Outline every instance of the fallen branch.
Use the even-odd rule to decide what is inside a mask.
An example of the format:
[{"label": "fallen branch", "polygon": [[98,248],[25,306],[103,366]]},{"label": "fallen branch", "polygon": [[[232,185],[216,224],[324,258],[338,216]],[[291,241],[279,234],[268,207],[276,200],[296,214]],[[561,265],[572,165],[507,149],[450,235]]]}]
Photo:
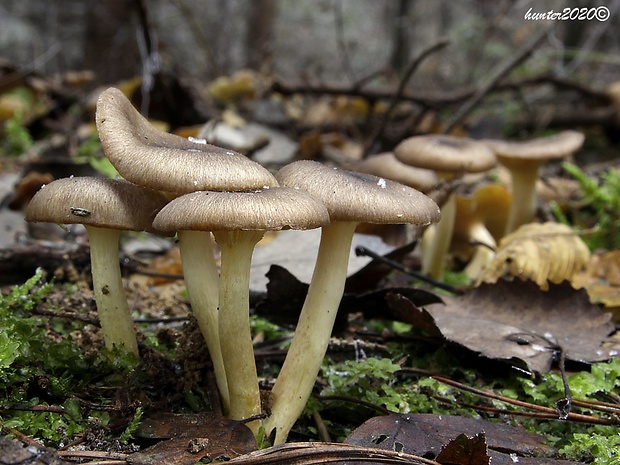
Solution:
[{"label": "fallen branch", "polygon": [[533,53],[534,49],[538,46],[551,30],[554,26],[553,22],[551,25],[545,28],[512,57],[506,62],[500,65],[487,82],[476,91],[452,117],[447,123],[443,129],[443,133],[448,133],[458,125],[489,93],[497,84],[500,80],[512,71],[516,67],[523,62]]}]

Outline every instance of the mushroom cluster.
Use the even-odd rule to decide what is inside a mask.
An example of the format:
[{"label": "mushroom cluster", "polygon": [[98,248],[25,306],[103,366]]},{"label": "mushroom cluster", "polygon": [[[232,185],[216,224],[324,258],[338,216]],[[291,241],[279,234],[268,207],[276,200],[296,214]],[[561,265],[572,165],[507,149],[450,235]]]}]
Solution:
[{"label": "mushroom cluster", "polygon": [[[397,159],[403,163],[420,168],[435,170],[441,179],[448,181],[452,181],[461,177],[467,173],[477,173],[489,170],[496,165],[496,159],[494,154],[485,144],[469,139],[446,135],[423,135],[407,138],[395,147],[394,152]],[[435,279],[442,278],[447,253],[451,242],[455,224],[456,206],[455,196],[451,193],[442,205],[442,218],[435,228],[429,228],[425,231],[422,243],[425,249],[423,253],[422,271]]]},{"label": "mushroom cluster", "polygon": [[[158,130],[137,111],[121,91],[111,87],[100,94],[97,105],[96,124],[105,154],[123,179],[72,178],[55,180],[37,192],[27,210],[26,219],[33,222],[83,223],[90,237],[95,294],[107,347],[123,347],[138,356],[138,347],[123,291],[118,262],[118,238],[122,229],[143,230],[177,236],[191,306],[210,353],[223,409],[231,419],[249,420],[248,425],[257,435],[261,427],[278,443],[282,443],[308,400],[326,350],[343,290],[351,244],[356,225],[362,223],[427,225],[439,221],[440,212],[436,203],[418,190],[381,177],[328,167],[317,162],[302,161],[289,164],[274,175],[261,165],[236,152],[212,145],[201,139],[185,138]],[[315,269],[292,344],[271,395],[271,413],[264,423],[260,421],[261,401],[249,323],[249,275],[253,249],[267,230],[308,229],[322,227],[322,236]],[[221,269],[217,269],[213,252],[214,239],[221,249]]]}]

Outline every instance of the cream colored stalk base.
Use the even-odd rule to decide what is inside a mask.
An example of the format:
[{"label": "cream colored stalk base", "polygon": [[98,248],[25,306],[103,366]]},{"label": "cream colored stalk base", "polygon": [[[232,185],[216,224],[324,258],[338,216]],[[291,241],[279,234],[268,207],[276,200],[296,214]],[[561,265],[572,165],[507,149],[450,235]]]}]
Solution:
[{"label": "cream colored stalk base", "polygon": [[492,261],[496,254],[494,249],[496,246],[496,241],[489,231],[482,223],[478,223],[470,230],[470,241],[477,243],[485,245],[476,245],[474,255],[464,270],[468,277],[473,280],[477,280],[486,265]]},{"label": "cream colored stalk base", "polygon": [[268,436],[276,429],[275,444],[281,444],[285,442],[290,430],[303,410],[311,393],[325,355],[344,289],[352,240],[357,223],[339,222],[332,222],[329,226],[323,227],[318,256],[310,286],[301,313],[289,351],[271,394],[271,416],[266,420],[265,431]]},{"label": "cream colored stalk base", "polygon": [[218,315],[218,295],[219,279],[213,251],[213,241],[209,232],[201,231],[179,231],[178,235],[185,282],[192,308],[200,329],[205,339],[213,365],[215,377],[225,415],[230,410],[230,402],[226,374],[220,345]]},{"label": "cream colored stalk base", "polygon": [[452,237],[453,233],[456,211],[456,203],[455,196],[451,194],[441,208],[441,219],[433,228],[429,227],[425,233],[432,234],[432,238],[428,250],[423,250],[422,265],[422,272],[427,275],[436,280],[442,280],[444,269],[446,265],[446,258]]},{"label": "cream colored stalk base", "polygon": [[100,324],[103,332],[106,348],[111,349],[122,347],[129,352],[139,356],[135,332],[121,277],[118,249],[121,231],[117,230],[86,225],[85,227],[88,234],[90,245],[91,266],[94,292]]},{"label": "cream colored stalk base", "polygon": [[524,224],[533,222],[536,216],[536,211],[538,198],[536,191],[536,183],[538,179],[539,171],[539,165],[533,166],[530,164],[529,166],[519,167],[512,166],[508,167],[511,173],[512,185],[512,198],[506,230],[506,235],[514,231]]},{"label": "cream colored stalk base", "polygon": [[[254,248],[257,243],[264,235],[264,231],[215,231],[214,236],[221,249],[221,260],[219,302],[219,334],[224,366],[226,371],[230,402],[229,418],[237,420],[243,420],[261,413],[261,402],[249,318],[249,286],[251,261]],[[253,421],[246,425],[257,435],[261,421]]]}]

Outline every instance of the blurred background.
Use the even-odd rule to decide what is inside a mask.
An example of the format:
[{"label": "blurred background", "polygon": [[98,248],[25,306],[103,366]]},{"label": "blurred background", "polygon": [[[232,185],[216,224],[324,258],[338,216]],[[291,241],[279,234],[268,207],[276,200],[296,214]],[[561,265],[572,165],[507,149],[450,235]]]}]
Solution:
[{"label": "blurred background", "polygon": [[[605,5],[593,1],[473,0],[450,1],[390,0],[305,0],[109,0],[102,2],[79,0],[4,0],[0,5],[0,56],[3,70],[0,76],[0,91],[6,91],[30,73],[50,77],[78,71],[89,72],[64,78],[78,80],[84,90],[140,77],[140,97],[161,102],[166,91],[180,108],[155,115],[176,126],[196,124],[217,114],[212,105],[225,106],[241,96],[256,98],[303,85],[303,96],[346,90],[342,95],[373,97],[365,102],[374,106],[377,91],[389,101],[403,82],[402,100],[415,104],[409,111],[418,115],[414,125],[432,121],[443,125],[474,91],[487,83],[502,66],[508,66],[500,89],[488,92],[467,125],[485,136],[499,131],[543,129],[550,126],[571,126],[581,118],[610,118],[588,112],[577,117],[574,112],[585,105],[597,111],[610,102],[609,87],[617,81],[620,68],[620,0],[607,0]],[[546,21],[525,18],[536,13],[560,12],[565,8],[584,8],[590,20]],[[231,97],[208,91],[210,83],[223,76],[232,76],[241,70],[253,70],[244,75],[239,89],[225,90],[236,94]],[[403,77],[417,57],[444,39],[448,41],[423,59],[404,82]],[[274,108],[264,104],[267,117],[282,125]],[[604,21],[594,17],[599,7],[605,7],[610,16]],[[434,127],[409,125],[409,132],[427,132]],[[381,109],[362,105],[359,117]],[[560,112],[549,109],[549,103],[561,106]],[[149,105],[143,104],[145,114]]]}]

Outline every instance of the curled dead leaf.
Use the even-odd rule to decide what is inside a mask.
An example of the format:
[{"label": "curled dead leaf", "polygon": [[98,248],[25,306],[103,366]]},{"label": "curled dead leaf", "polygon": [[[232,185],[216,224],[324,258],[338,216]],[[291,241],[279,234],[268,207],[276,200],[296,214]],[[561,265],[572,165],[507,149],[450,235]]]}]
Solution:
[{"label": "curled dead leaf", "polygon": [[590,252],[583,240],[569,227],[561,223],[547,222],[542,224],[534,223],[524,225],[501,240],[495,258],[486,267],[479,282],[494,283],[500,278],[506,276],[518,277],[524,280],[531,280],[537,283],[542,289],[547,290],[550,282],[558,284],[565,280],[572,281],[573,277],[586,266],[590,258]]}]

